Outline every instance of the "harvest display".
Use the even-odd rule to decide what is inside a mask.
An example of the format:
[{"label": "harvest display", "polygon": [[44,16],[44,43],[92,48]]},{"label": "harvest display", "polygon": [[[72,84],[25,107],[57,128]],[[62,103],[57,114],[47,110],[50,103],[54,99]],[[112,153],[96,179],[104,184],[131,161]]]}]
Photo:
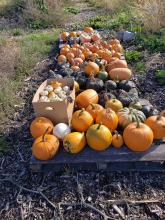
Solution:
[{"label": "harvest display", "polygon": [[142,105],[139,99],[138,92],[135,83],[131,81],[132,71],[128,66],[126,61],[123,58],[123,48],[118,39],[105,39],[96,31],[89,27],[85,27],[83,31],[65,32],[61,33],[60,38],[62,42],[60,45],[60,51],[56,61],[56,66],[52,72],[53,76],[53,80],[40,92],[38,101],[43,103],[52,102],[60,105],[60,101],[68,100],[72,89],[68,86],[64,86],[56,79],[63,78],[74,80],[75,97],[74,104],[74,111],[68,125],[62,121],[60,123],[54,124],[49,117],[42,116],[37,118],[31,123],[30,130],[32,136],[35,140],[32,146],[33,155],[40,160],[49,160],[55,156],[60,148],[64,148],[66,152],[74,154],[78,153],[88,146],[97,151],[103,151],[110,147],[114,147],[119,150],[125,144],[131,151],[139,152],[147,150],[152,144],[154,139],[161,139],[165,137],[165,123],[164,110],[160,113],[150,105]]}]

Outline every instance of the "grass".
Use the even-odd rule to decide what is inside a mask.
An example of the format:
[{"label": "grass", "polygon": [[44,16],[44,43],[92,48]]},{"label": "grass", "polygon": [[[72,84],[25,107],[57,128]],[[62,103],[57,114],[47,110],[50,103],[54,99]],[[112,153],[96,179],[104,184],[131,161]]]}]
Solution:
[{"label": "grass", "polygon": [[156,78],[158,82],[165,85],[165,70],[157,70],[156,74]]},{"label": "grass", "polygon": [[126,51],[125,54],[126,61],[129,63],[136,62],[140,60],[141,56],[141,52],[134,50],[128,50],[130,51]]},{"label": "grass", "polygon": [[67,7],[63,10],[65,11],[73,14],[77,14],[81,12],[80,11],[78,8],[70,6],[71,7]]},{"label": "grass", "polygon": [[58,36],[60,30],[58,29],[51,32],[39,32],[29,34],[24,36],[20,39],[15,42],[17,46],[19,49],[19,53],[18,53],[15,61],[14,62],[14,72],[11,72],[9,76],[6,77],[5,75],[1,77],[0,88],[0,118],[1,122],[3,122],[9,118],[14,112],[14,105],[16,104],[20,104],[21,102],[21,98],[15,96],[16,92],[20,90],[22,88],[23,84],[22,82],[24,77],[29,76],[32,72],[32,70],[36,63],[47,57],[51,51],[52,45],[55,45],[55,41],[57,40]]}]

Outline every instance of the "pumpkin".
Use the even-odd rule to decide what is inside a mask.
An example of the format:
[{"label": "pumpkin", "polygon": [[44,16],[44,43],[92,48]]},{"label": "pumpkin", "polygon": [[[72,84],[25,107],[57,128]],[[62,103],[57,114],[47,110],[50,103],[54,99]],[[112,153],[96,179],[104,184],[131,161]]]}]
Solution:
[{"label": "pumpkin", "polygon": [[85,59],[89,59],[92,54],[92,52],[90,51],[85,51],[84,53]]},{"label": "pumpkin", "polygon": [[115,58],[121,59],[121,53],[119,52],[115,52],[111,55]]},{"label": "pumpkin", "polygon": [[66,54],[66,57],[69,62],[71,62],[74,58],[75,57],[74,53],[69,52],[69,53]]},{"label": "pumpkin", "polygon": [[106,81],[108,77],[108,73],[104,70],[103,70],[101,71],[97,74],[97,76],[98,78],[104,81]]},{"label": "pumpkin", "polygon": [[124,60],[118,60],[120,59],[116,60],[110,63],[106,66],[108,72],[113,69],[118,68],[127,68],[127,62]]},{"label": "pumpkin", "polygon": [[157,115],[159,114],[158,110],[154,108],[151,104],[147,105],[143,105],[141,110],[145,115],[147,117]]},{"label": "pumpkin", "polygon": [[116,79],[121,80],[129,80],[130,76],[131,78],[132,72],[129,68],[115,68],[109,71],[109,77],[114,80]]},{"label": "pumpkin", "polygon": [[40,160],[48,160],[54,157],[56,154],[59,148],[59,141],[54,135],[48,134],[45,133],[37,138],[36,138],[32,146],[32,152],[35,157]]},{"label": "pumpkin", "polygon": [[30,132],[33,138],[36,138],[43,135],[45,132],[46,130],[48,134],[52,132],[53,128],[54,127],[52,122],[47,118],[43,117],[37,117],[37,118],[33,120],[30,126]]},{"label": "pumpkin", "polygon": [[84,30],[84,32],[90,33],[94,32],[93,28],[91,27],[85,27]]},{"label": "pumpkin", "polygon": [[98,151],[102,151],[107,149],[111,144],[112,140],[112,136],[110,131],[106,126],[99,124],[93,124],[88,130],[86,134],[86,137],[88,145],[93,149]]},{"label": "pumpkin", "polygon": [[[116,57],[112,57],[108,59],[108,65],[107,63],[106,70],[107,70],[109,64],[114,61],[118,60],[118,58]],[[111,53],[112,53],[112,52],[111,51]]]},{"label": "pumpkin", "polygon": [[66,134],[71,133],[71,129],[70,128],[67,124],[63,123],[60,123],[56,125],[53,130],[53,133],[57,138],[62,139],[64,138]]},{"label": "pumpkin", "polygon": [[79,108],[87,108],[90,103],[97,104],[98,102],[98,95],[96,91],[92,89],[88,89],[84,91],[79,94],[76,98],[76,104],[77,104]]},{"label": "pumpkin", "polygon": [[120,91],[119,94],[118,98],[122,103],[124,106],[130,106],[128,105],[132,102],[136,102],[139,101],[138,93],[136,89],[132,89],[128,92],[127,92],[123,90]]},{"label": "pumpkin", "polygon": [[161,115],[153,116],[148,117],[146,121],[145,120],[145,124],[149,126],[152,130],[154,135],[154,139],[160,139],[165,138],[165,117],[162,115],[165,113],[165,109],[162,113],[159,114]]},{"label": "pumpkin", "polygon": [[66,135],[63,141],[63,146],[66,151],[73,154],[79,153],[85,146],[86,144],[86,139],[84,133],[77,132],[73,132],[71,133]]},{"label": "pumpkin", "polygon": [[62,46],[62,48],[66,48],[70,49],[70,45],[68,44],[64,44],[66,45]]},{"label": "pumpkin", "polygon": [[77,37],[77,33],[74,31],[72,32],[70,32],[69,36],[72,37]]},{"label": "pumpkin", "polygon": [[132,102],[129,104],[129,108],[134,108],[138,110],[141,110],[142,108],[142,104],[141,106],[140,102]]},{"label": "pumpkin", "polygon": [[123,105],[122,104],[119,100],[115,99],[109,99],[111,100],[107,100],[105,106],[106,110],[107,108],[111,108],[113,111],[117,112],[121,109],[123,109]]},{"label": "pumpkin", "polygon": [[72,119],[71,122],[73,129],[75,129],[77,131],[83,132],[87,131],[87,130],[93,123],[94,122],[93,119],[92,115],[84,109],[80,109],[82,110],[79,110],[73,113]]},{"label": "pumpkin", "polygon": [[73,64],[76,66],[78,66],[82,64],[83,62],[84,61],[80,58],[74,58],[73,60]]},{"label": "pumpkin", "polygon": [[115,133],[112,137],[112,145],[116,148],[118,148],[122,147],[124,143],[122,135],[120,134],[116,131],[113,132]]},{"label": "pumpkin", "polygon": [[102,90],[104,86],[104,84],[102,80],[98,78],[94,78],[94,75],[91,75],[89,79],[87,81],[86,85],[86,89],[93,89],[98,92]]},{"label": "pumpkin", "polygon": [[124,130],[123,136],[124,140],[125,143],[127,147],[133,151],[137,152],[141,152],[147,150],[151,145],[153,141],[153,133],[150,127],[143,123],[140,123],[137,118],[137,122],[132,123],[127,126]]},{"label": "pumpkin", "polygon": [[71,69],[75,72],[76,72],[81,69],[79,68],[81,67],[74,65],[70,67],[72,68]]},{"label": "pumpkin", "polygon": [[97,32],[96,34],[93,34],[91,38],[93,42],[99,41],[101,37],[100,36]]},{"label": "pumpkin", "polygon": [[140,122],[144,122],[146,119],[146,118],[143,112],[136,109],[130,108],[126,108],[126,107],[118,111],[117,116],[118,114],[119,124],[122,128],[124,128],[130,124],[131,123],[136,121],[136,119],[137,117]]},{"label": "pumpkin", "polygon": [[103,107],[101,105],[97,104],[92,104],[92,103],[86,108],[86,112],[87,110],[92,116],[94,120],[95,120],[99,112],[103,110]]},{"label": "pumpkin", "polygon": [[120,44],[120,41],[118,39],[114,38],[115,39],[111,39],[109,43],[112,45],[119,44]]},{"label": "pumpkin", "polygon": [[67,32],[62,32],[60,36],[63,41],[66,41],[69,35],[69,33]]},{"label": "pumpkin", "polygon": [[120,81],[118,85],[119,89],[120,89],[124,90],[128,92],[130,89],[135,88],[136,88],[136,86],[134,82],[133,81],[123,80],[121,81]]},{"label": "pumpkin", "polygon": [[90,62],[92,61],[88,62],[89,63],[85,66],[84,70],[87,75],[91,75],[92,74],[96,75],[99,71],[99,66],[94,62]]},{"label": "pumpkin", "polygon": [[103,106],[105,106],[106,101],[113,98],[116,98],[116,96],[112,93],[106,91],[102,91],[99,95],[99,104]]},{"label": "pumpkin", "polygon": [[112,110],[108,108],[109,109],[105,109],[98,113],[97,117],[96,118],[96,123],[100,124],[101,123],[107,127],[108,127],[111,132],[115,130],[117,128],[118,122],[118,118],[115,112]]},{"label": "pumpkin", "polygon": [[67,60],[66,56],[64,55],[59,55],[57,59],[58,63],[65,63]]},{"label": "pumpkin", "polygon": [[60,52],[61,55],[65,55],[66,56],[68,52],[69,54],[70,50],[71,49],[66,48],[62,48],[60,51]]},{"label": "pumpkin", "polygon": [[109,91],[117,89],[117,83],[116,82],[111,80],[107,80],[105,83],[105,87],[106,91]]},{"label": "pumpkin", "polygon": [[123,46],[122,48],[121,44],[113,44],[112,47],[113,50],[115,50],[115,52],[123,53]]},{"label": "pumpkin", "polygon": [[85,34],[81,34],[80,39],[81,43],[87,43],[91,41],[91,37],[87,34],[83,33]]}]

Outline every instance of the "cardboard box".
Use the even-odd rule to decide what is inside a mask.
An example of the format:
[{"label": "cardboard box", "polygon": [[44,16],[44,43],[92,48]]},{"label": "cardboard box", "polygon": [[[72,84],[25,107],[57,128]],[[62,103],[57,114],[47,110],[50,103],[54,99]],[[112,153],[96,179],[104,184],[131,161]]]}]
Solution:
[{"label": "cardboard box", "polygon": [[[38,89],[35,94],[33,98],[32,103],[34,110],[35,113],[37,117],[41,116],[49,118],[54,124],[54,125],[59,123],[62,122],[67,124],[70,125],[71,120],[74,108],[75,98],[75,93],[74,82],[72,79],[68,79],[66,78],[64,79],[49,79],[43,82]],[[67,85],[68,86],[73,90],[67,100],[62,101],[48,102],[39,102],[40,94],[44,89],[51,81],[57,81],[61,83],[62,83],[63,86]]]}]

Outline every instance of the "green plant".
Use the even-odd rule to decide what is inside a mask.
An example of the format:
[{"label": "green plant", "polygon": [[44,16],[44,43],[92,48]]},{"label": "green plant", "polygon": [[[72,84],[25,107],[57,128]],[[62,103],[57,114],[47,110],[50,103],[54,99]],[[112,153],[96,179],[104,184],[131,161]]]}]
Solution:
[{"label": "green plant", "polygon": [[22,35],[22,30],[18,28],[14,29],[12,31],[13,36],[18,36]]},{"label": "green plant", "polygon": [[134,50],[128,50],[130,51],[126,51],[125,54],[126,61],[130,63],[132,62],[136,62],[140,60],[141,54],[141,52]]},{"label": "green plant", "polygon": [[165,70],[157,70],[156,74],[156,78],[159,83],[164,84],[165,84]]},{"label": "green plant", "polygon": [[80,9],[73,7],[69,6],[71,7],[67,7],[63,10],[65,11],[73,14],[77,14],[80,13]]},{"label": "green plant", "polygon": [[145,74],[146,70],[146,66],[144,62],[140,61],[142,62],[138,62],[135,64],[135,68],[137,71],[138,72],[141,74]]},{"label": "green plant", "polygon": [[0,154],[4,154],[9,153],[10,149],[9,145],[5,139],[4,137],[0,137]]}]

